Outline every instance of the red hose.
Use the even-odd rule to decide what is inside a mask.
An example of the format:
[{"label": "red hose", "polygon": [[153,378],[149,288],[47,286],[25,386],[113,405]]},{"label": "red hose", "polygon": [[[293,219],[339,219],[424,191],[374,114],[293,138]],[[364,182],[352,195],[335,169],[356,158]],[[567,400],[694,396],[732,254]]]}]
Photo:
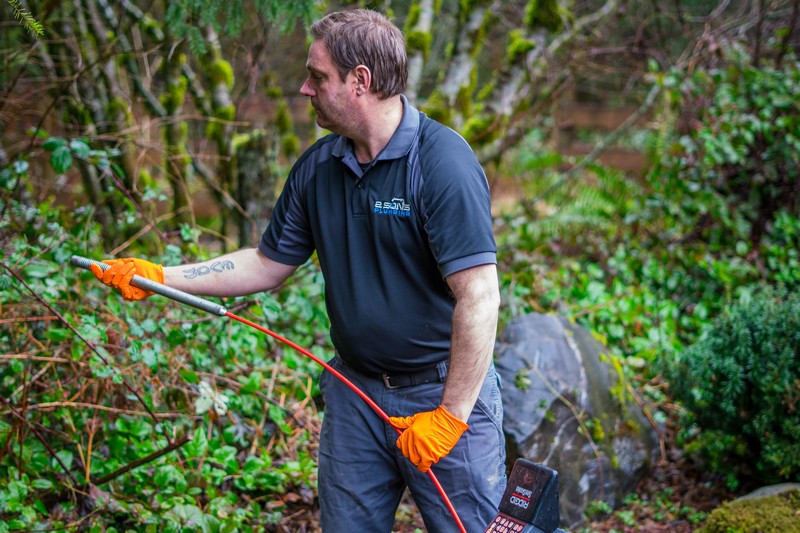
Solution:
[{"label": "red hose", "polygon": [[[369,397],[364,392],[338,371],[314,355],[309,351],[303,348],[284,337],[266,328],[228,311],[225,316],[252,327],[266,334],[291,347],[302,354],[308,357],[329,371],[363,399],[386,423],[389,423],[389,418],[385,412]],[[456,511],[440,483],[430,468],[427,473],[437,489],[448,509],[451,513],[455,520],[459,529],[463,533],[467,533]],[[400,430],[395,428],[398,434],[402,434]]]}]

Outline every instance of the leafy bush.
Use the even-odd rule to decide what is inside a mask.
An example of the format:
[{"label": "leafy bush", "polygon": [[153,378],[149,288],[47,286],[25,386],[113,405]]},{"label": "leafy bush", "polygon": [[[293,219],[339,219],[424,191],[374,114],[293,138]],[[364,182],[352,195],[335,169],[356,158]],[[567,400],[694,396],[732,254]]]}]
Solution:
[{"label": "leafy bush", "polygon": [[665,103],[659,114],[663,134],[654,145],[656,162],[651,176],[660,181],[664,197],[674,199],[664,205],[666,217],[676,222],[679,231],[684,228],[691,231],[683,238],[706,241],[713,250],[738,247],[757,247],[779,213],[783,211],[797,213],[800,202],[797,185],[800,167],[797,154],[800,149],[800,103],[796,97],[800,81],[800,63],[792,57],[779,67],[763,63],[757,66],[742,49],[732,46],[721,49],[725,59],[720,66],[665,74],[659,79],[665,90]]},{"label": "leafy bush", "polygon": [[670,370],[673,395],[685,406],[685,428],[699,428],[700,434],[691,447],[701,452],[715,471],[728,475],[730,480],[753,475],[764,481],[786,480],[800,474],[800,454],[797,449],[800,438],[800,312],[800,294],[765,288],[732,307],[730,311],[719,317],[697,343],[691,346],[679,357]]},{"label": "leafy bush", "polygon": [[[29,166],[20,160],[0,169],[0,328],[0,532],[22,530],[60,530],[78,527],[99,531],[256,531],[280,520],[290,502],[313,503],[316,480],[315,444],[319,427],[316,378],[320,370],[316,364],[244,324],[206,315],[157,296],[140,303],[127,303],[87,272],[69,266],[69,256],[106,257],[100,228],[93,209],[56,206],[51,200],[35,204],[26,193]],[[234,312],[280,332],[324,359],[330,354],[322,279],[313,263],[297,271],[294,282],[279,291],[223,302]],[[124,254],[145,256],[167,264],[180,263],[182,254],[205,257],[189,233],[176,231],[158,247],[135,240]],[[133,206],[119,218],[137,218]],[[73,164],[99,164],[77,156]],[[59,141],[54,149],[76,144]]]}]

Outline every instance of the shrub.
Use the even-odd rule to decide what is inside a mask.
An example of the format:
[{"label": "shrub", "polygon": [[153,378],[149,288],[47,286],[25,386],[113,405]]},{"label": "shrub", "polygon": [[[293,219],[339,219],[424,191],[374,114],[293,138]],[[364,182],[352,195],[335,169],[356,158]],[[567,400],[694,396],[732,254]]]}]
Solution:
[{"label": "shrub", "polygon": [[699,432],[689,447],[704,456],[716,472],[728,475],[732,485],[744,477],[753,475],[762,481],[770,482],[789,478],[800,473],[800,454],[797,449],[800,437],[800,294],[779,289],[766,287],[739,302],[717,319],[696,344],[692,345],[677,359],[670,372],[672,392],[685,408],[685,426]]}]

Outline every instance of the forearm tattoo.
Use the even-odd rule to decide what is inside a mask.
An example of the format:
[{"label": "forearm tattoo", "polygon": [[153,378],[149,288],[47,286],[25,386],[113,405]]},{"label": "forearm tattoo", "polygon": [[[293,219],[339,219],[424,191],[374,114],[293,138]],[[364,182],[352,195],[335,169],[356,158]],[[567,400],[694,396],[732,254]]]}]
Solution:
[{"label": "forearm tattoo", "polygon": [[216,261],[207,266],[205,265],[190,268],[183,271],[185,279],[192,279],[212,273],[220,273],[227,270],[232,270],[235,268],[233,262],[229,260],[223,261]]}]

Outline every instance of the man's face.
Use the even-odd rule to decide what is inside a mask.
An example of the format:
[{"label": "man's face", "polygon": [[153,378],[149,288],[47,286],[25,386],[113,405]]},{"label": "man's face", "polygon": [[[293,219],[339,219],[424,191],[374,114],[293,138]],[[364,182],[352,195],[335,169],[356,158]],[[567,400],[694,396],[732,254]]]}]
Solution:
[{"label": "man's face", "polygon": [[352,74],[348,74],[343,82],[338,71],[323,41],[315,40],[310,46],[306,67],[308,71],[308,77],[300,89],[301,94],[309,97],[317,116],[317,124],[321,127],[342,134],[347,134],[348,126],[352,119],[352,108],[351,99],[355,94],[353,84]]}]

